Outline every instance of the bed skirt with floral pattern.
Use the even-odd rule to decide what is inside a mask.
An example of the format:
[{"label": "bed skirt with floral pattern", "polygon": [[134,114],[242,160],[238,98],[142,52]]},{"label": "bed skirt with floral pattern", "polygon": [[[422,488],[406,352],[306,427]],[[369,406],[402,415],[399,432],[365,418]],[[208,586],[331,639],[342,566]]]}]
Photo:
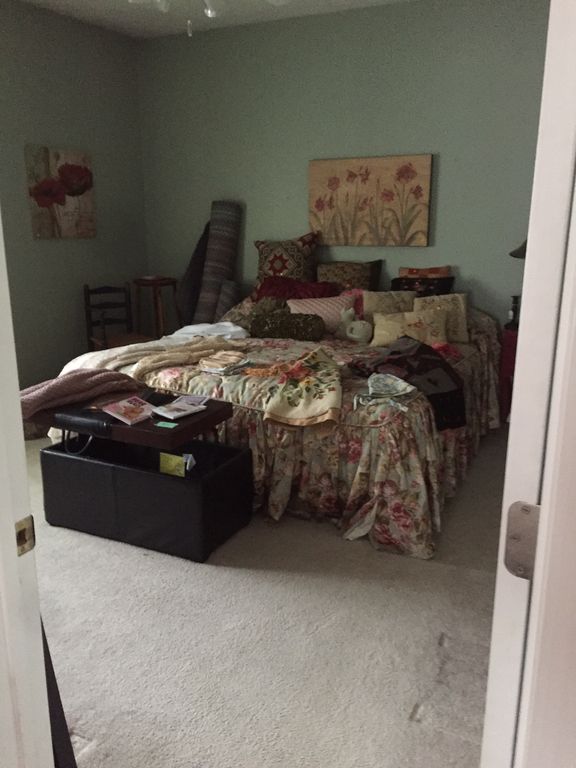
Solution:
[{"label": "bed skirt with floral pattern", "polygon": [[[220,427],[225,443],[252,449],[257,507],[277,521],[287,512],[314,519],[329,519],[336,522],[348,540],[367,536],[375,547],[426,559],[433,556],[436,538],[441,528],[441,515],[445,499],[454,494],[484,433],[499,425],[497,378],[499,351],[497,323],[481,312],[470,310],[470,343],[456,345],[462,358],[452,363],[463,379],[466,402],[467,427],[438,433],[430,405],[423,395],[417,395],[404,410],[383,401],[353,409],[354,394],[366,389],[366,380],[354,376],[342,377],[342,401],[339,423],[300,427],[288,426],[264,419],[264,406],[271,380],[240,375],[224,377],[199,372],[196,366],[163,369],[148,376],[147,385],[177,393],[204,394],[233,403],[234,416]],[[247,355],[265,365],[292,360],[317,347],[318,343],[271,339],[247,339]],[[342,365],[361,355],[379,355],[379,349],[340,341],[324,341],[321,345]]]}]

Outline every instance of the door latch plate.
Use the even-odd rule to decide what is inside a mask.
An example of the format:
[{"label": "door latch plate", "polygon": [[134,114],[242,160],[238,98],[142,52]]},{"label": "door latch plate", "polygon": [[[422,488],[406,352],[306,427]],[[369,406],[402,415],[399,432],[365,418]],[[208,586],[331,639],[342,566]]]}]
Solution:
[{"label": "door latch plate", "polygon": [[18,556],[22,556],[33,549],[35,545],[35,532],[33,516],[31,515],[18,521],[15,524],[17,552]]},{"label": "door latch plate", "polygon": [[522,502],[515,502],[510,507],[508,513],[506,542],[504,562],[509,572],[522,579],[531,580],[534,574],[534,570],[540,510],[540,506]]}]

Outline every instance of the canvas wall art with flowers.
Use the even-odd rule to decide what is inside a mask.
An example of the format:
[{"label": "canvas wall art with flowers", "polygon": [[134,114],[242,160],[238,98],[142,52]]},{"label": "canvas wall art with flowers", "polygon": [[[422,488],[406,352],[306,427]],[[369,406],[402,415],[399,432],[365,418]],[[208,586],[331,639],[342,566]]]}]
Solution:
[{"label": "canvas wall art with flowers", "polygon": [[94,182],[90,156],[81,151],[53,149],[38,145],[26,145],[25,152],[28,196],[31,214],[33,234],[36,239],[94,238],[96,233],[94,202]]},{"label": "canvas wall art with flowers", "polygon": [[430,154],[403,156],[388,156],[368,158],[315,160],[309,163],[309,213],[310,227],[321,233],[322,242],[329,245],[427,246],[428,239],[431,172],[432,158]]}]

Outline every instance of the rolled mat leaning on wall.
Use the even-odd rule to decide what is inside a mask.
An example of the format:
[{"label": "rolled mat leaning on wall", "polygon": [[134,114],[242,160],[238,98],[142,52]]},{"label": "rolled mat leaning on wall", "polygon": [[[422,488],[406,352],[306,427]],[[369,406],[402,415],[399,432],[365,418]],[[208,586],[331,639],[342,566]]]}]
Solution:
[{"label": "rolled mat leaning on wall", "polygon": [[184,323],[210,323],[216,321],[232,306],[239,300],[239,289],[233,278],[236,264],[242,219],[242,209],[239,204],[229,201],[213,201],[211,209],[211,216],[197,245],[186,272],[179,286],[177,299]]}]

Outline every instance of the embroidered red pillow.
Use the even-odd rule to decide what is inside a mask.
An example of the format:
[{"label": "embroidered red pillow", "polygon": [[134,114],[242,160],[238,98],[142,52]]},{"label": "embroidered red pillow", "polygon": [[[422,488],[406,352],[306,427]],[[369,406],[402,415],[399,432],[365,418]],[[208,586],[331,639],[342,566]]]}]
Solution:
[{"label": "embroidered red pillow", "polygon": [[257,240],[255,244],[259,254],[258,284],[266,277],[289,277],[300,280],[309,281],[314,280],[315,274],[315,265],[313,254],[318,242],[318,233],[311,232],[295,239],[279,241]]},{"label": "embroidered red pillow", "polygon": [[309,282],[297,280],[293,278],[279,276],[265,277],[256,290],[256,301],[268,297],[283,299],[288,299],[323,298],[335,296],[339,294],[339,289],[336,285],[326,282]]}]

